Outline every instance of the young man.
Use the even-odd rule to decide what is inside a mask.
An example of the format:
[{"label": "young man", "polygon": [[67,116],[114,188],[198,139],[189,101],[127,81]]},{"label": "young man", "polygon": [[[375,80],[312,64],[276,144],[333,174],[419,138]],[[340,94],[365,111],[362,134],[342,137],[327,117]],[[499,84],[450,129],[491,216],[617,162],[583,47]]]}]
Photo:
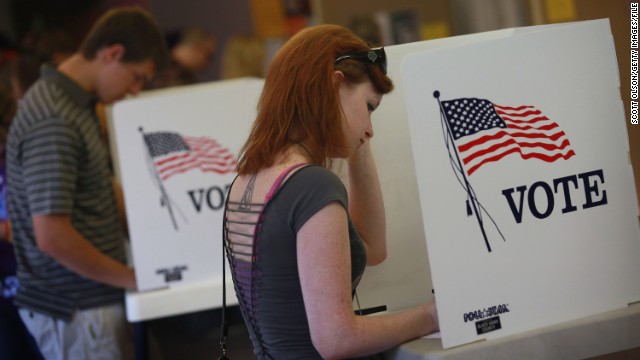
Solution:
[{"label": "young man", "polygon": [[95,111],[96,100],[108,104],[131,94],[137,94],[158,68],[167,62],[168,55],[162,34],[155,20],[144,10],[134,7],[113,9],[98,20],[76,53],[59,65],[57,69],[43,67],[40,78],[25,94],[9,132],[7,152],[10,215],[18,264],[18,276],[21,286],[15,298],[21,316],[46,359],[121,359],[130,356],[124,353],[126,323],[123,306],[123,289],[136,289],[134,271],[125,265],[122,230],[112,178],[108,148],[101,137],[99,121]]}]

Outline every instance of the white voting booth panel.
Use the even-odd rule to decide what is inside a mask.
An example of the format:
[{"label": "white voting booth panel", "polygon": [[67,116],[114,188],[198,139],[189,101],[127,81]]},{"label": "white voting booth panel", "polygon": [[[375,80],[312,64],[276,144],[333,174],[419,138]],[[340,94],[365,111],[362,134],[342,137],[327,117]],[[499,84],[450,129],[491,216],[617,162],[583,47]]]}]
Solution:
[{"label": "white voting booth panel", "polygon": [[525,29],[503,38],[411,53],[403,58],[402,73],[423,222],[433,283],[438,304],[443,347],[447,348],[474,341],[500,337],[626,307],[640,298],[640,233],[637,204],[613,41],[608,20],[593,21]]},{"label": "white voting booth panel", "polygon": [[[262,79],[243,79],[179,87],[145,93],[138,97],[114,104],[111,113],[115,156],[124,193],[130,240],[132,261],[135,268],[139,291],[127,293],[127,313],[129,320],[140,320],[221,306],[222,302],[222,211],[226,193],[235,175],[235,159],[246,138],[256,114],[257,103],[262,87]],[[228,303],[237,303],[231,281],[228,276]]]}]

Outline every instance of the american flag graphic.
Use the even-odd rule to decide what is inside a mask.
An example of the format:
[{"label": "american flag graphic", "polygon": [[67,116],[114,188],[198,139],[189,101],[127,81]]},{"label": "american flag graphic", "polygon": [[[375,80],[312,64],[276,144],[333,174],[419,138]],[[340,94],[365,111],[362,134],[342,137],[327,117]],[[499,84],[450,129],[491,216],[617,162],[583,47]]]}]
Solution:
[{"label": "american flag graphic", "polygon": [[565,134],[559,127],[557,123],[549,119],[533,106],[526,106],[511,107],[497,105],[486,99],[470,98],[460,98],[441,102],[442,112],[447,122],[458,149],[462,162],[470,175],[485,164],[497,161],[513,153],[518,153],[522,159],[529,159],[534,158],[547,162],[554,162],[561,158],[566,160],[575,155]]},{"label": "american flag graphic", "polygon": [[213,139],[208,137],[201,137],[183,136],[175,132],[170,132],[163,131],[157,132],[145,133],[143,136],[145,143],[154,162],[161,180],[166,180],[172,176],[178,174],[194,169],[199,169],[204,172],[214,172],[220,174],[225,174],[235,171],[236,160],[232,153]]}]

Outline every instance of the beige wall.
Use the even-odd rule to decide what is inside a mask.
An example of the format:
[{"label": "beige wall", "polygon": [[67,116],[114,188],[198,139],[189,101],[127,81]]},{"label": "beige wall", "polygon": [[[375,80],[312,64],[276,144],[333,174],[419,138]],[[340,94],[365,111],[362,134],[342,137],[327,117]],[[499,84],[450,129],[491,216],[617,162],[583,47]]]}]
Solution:
[{"label": "beige wall", "polygon": [[383,11],[406,10],[414,10],[418,13],[419,21],[423,24],[438,24],[442,23],[448,25],[449,29],[451,28],[451,4],[449,0],[371,0],[351,0],[347,1],[339,0],[314,0],[314,10],[318,16],[317,21],[324,23],[332,23],[346,26],[353,16],[371,15],[377,12]]}]

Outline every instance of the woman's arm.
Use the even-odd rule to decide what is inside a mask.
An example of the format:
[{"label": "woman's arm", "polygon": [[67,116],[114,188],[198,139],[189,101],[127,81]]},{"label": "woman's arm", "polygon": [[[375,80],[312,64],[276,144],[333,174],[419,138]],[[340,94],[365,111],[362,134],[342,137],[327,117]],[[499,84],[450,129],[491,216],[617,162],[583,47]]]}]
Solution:
[{"label": "woman's arm", "polygon": [[437,331],[438,325],[434,303],[428,303],[402,312],[386,315],[368,317],[355,315],[353,311],[351,288],[351,265],[346,212],[342,206],[335,202],[327,205],[307,221],[297,233],[297,251],[299,274],[313,344],[322,356],[327,359],[337,359],[375,354],[407,341]]},{"label": "woman's arm", "polygon": [[367,265],[375,265],[381,263],[386,257],[387,253],[386,242],[386,221],[384,204],[376,165],[371,150],[369,140],[348,159],[349,171],[349,213],[354,224],[365,244],[367,252]]}]

